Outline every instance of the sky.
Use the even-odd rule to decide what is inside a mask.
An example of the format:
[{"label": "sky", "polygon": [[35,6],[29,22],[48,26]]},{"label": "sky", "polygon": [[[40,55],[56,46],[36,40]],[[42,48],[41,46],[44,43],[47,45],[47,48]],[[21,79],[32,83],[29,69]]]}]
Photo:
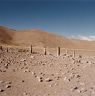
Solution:
[{"label": "sky", "polygon": [[83,38],[83,39],[87,38],[87,39],[91,38],[95,38],[95,1],[93,0],[0,0],[0,26],[5,26],[10,28],[19,30],[20,29],[39,29],[44,30],[50,32],[57,33],[57,34],[69,37],[76,38]]}]

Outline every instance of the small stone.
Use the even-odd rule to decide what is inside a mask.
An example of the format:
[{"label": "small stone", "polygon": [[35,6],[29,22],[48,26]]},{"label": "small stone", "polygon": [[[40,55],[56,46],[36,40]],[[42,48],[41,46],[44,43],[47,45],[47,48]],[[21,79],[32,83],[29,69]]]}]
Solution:
[{"label": "small stone", "polygon": [[71,82],[69,81],[71,80],[66,77],[64,77],[64,81]]},{"label": "small stone", "polygon": [[6,85],[6,88],[11,88],[11,85]]},{"label": "small stone", "polygon": [[57,79],[58,80],[62,77],[58,76]]},{"label": "small stone", "polygon": [[27,60],[26,59],[23,58],[19,61],[23,62]]},{"label": "small stone", "polygon": [[32,71],[32,75],[35,75],[37,73],[33,72]]},{"label": "small stone", "polygon": [[28,93],[24,92],[23,95],[24,96],[29,96]]},{"label": "small stone", "polygon": [[8,69],[8,64],[5,64],[5,68]]},{"label": "small stone", "polygon": [[42,77],[37,77],[39,82],[43,82],[43,81]]},{"label": "small stone", "polygon": [[81,60],[77,60],[77,63],[81,63]]},{"label": "small stone", "polygon": [[70,90],[72,91],[78,90],[78,87],[75,87]]},{"label": "small stone", "polygon": [[35,57],[31,55],[30,57],[31,59]]},{"label": "small stone", "polygon": [[76,78],[80,78],[81,76],[80,75],[76,75]]},{"label": "small stone", "polygon": [[30,72],[29,69],[25,69],[24,72]]},{"label": "small stone", "polygon": [[4,72],[6,72],[6,70],[1,71]]},{"label": "small stone", "polygon": [[11,81],[7,82],[9,81],[4,82],[7,84],[11,84],[13,82]]},{"label": "small stone", "polygon": [[47,82],[50,82],[54,80],[52,79],[48,78],[44,80]]},{"label": "small stone", "polygon": [[74,87],[74,90],[78,89],[78,87]]},{"label": "small stone", "polygon": [[82,58],[81,54],[80,56],[79,54],[79,58]]},{"label": "small stone", "polygon": [[0,88],[0,92],[3,92],[5,90],[1,89]]},{"label": "small stone", "polygon": [[81,92],[78,88],[77,91],[78,93],[82,93]]},{"label": "small stone", "polygon": [[25,82],[23,79],[22,82]]},{"label": "small stone", "polygon": [[79,89],[82,91],[80,92],[87,92],[87,89],[83,88]]}]

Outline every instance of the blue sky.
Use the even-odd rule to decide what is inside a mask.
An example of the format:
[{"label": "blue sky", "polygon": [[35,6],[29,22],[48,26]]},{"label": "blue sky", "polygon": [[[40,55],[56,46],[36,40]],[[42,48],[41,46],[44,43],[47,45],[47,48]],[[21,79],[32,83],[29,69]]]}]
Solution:
[{"label": "blue sky", "polygon": [[41,29],[50,32],[54,32],[60,35],[71,36],[75,37],[76,36],[94,36],[95,34],[95,1],[93,0],[0,0],[0,25],[2,26],[6,26],[15,29]]}]

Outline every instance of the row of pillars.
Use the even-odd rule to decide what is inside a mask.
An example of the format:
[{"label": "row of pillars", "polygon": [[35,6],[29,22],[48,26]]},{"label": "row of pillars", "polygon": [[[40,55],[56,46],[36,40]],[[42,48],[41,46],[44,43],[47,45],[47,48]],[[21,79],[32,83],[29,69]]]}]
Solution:
[{"label": "row of pillars", "polygon": [[[61,48],[59,47],[57,47],[57,55],[60,56],[61,52]],[[44,50],[44,55],[47,55],[47,51],[45,47]],[[33,48],[31,44],[31,53],[33,53]],[[75,51],[73,51],[73,57],[75,57]],[[0,48],[3,52],[3,47],[1,46],[0,47]],[[66,50],[66,54],[68,54],[68,50]],[[7,51],[8,53],[8,48]]]},{"label": "row of pillars", "polygon": [[[59,47],[57,47],[57,55],[60,56],[61,52],[61,48]],[[44,55],[47,55],[47,51],[45,47],[44,50]],[[31,44],[31,53],[33,53],[33,49]],[[75,51],[73,51],[73,55],[75,58]],[[66,54],[68,54],[68,50],[66,50]]]}]

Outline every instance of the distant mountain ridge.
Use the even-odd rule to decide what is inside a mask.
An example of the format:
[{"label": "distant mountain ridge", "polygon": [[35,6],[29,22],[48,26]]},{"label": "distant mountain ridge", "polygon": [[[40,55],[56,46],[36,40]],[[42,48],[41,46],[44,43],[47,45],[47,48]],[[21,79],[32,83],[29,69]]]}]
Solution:
[{"label": "distant mountain ridge", "polygon": [[17,46],[32,46],[30,45],[34,46],[45,47],[50,47],[54,48],[59,46],[65,48],[76,49],[74,48],[83,49],[87,49],[91,50],[95,49],[95,43],[94,41],[92,42],[80,40],[69,39],[65,37],[54,35],[56,34],[46,32],[42,30],[35,30],[37,29],[31,30],[18,30],[10,29],[6,27],[2,26],[0,26],[0,44],[6,45]]}]

